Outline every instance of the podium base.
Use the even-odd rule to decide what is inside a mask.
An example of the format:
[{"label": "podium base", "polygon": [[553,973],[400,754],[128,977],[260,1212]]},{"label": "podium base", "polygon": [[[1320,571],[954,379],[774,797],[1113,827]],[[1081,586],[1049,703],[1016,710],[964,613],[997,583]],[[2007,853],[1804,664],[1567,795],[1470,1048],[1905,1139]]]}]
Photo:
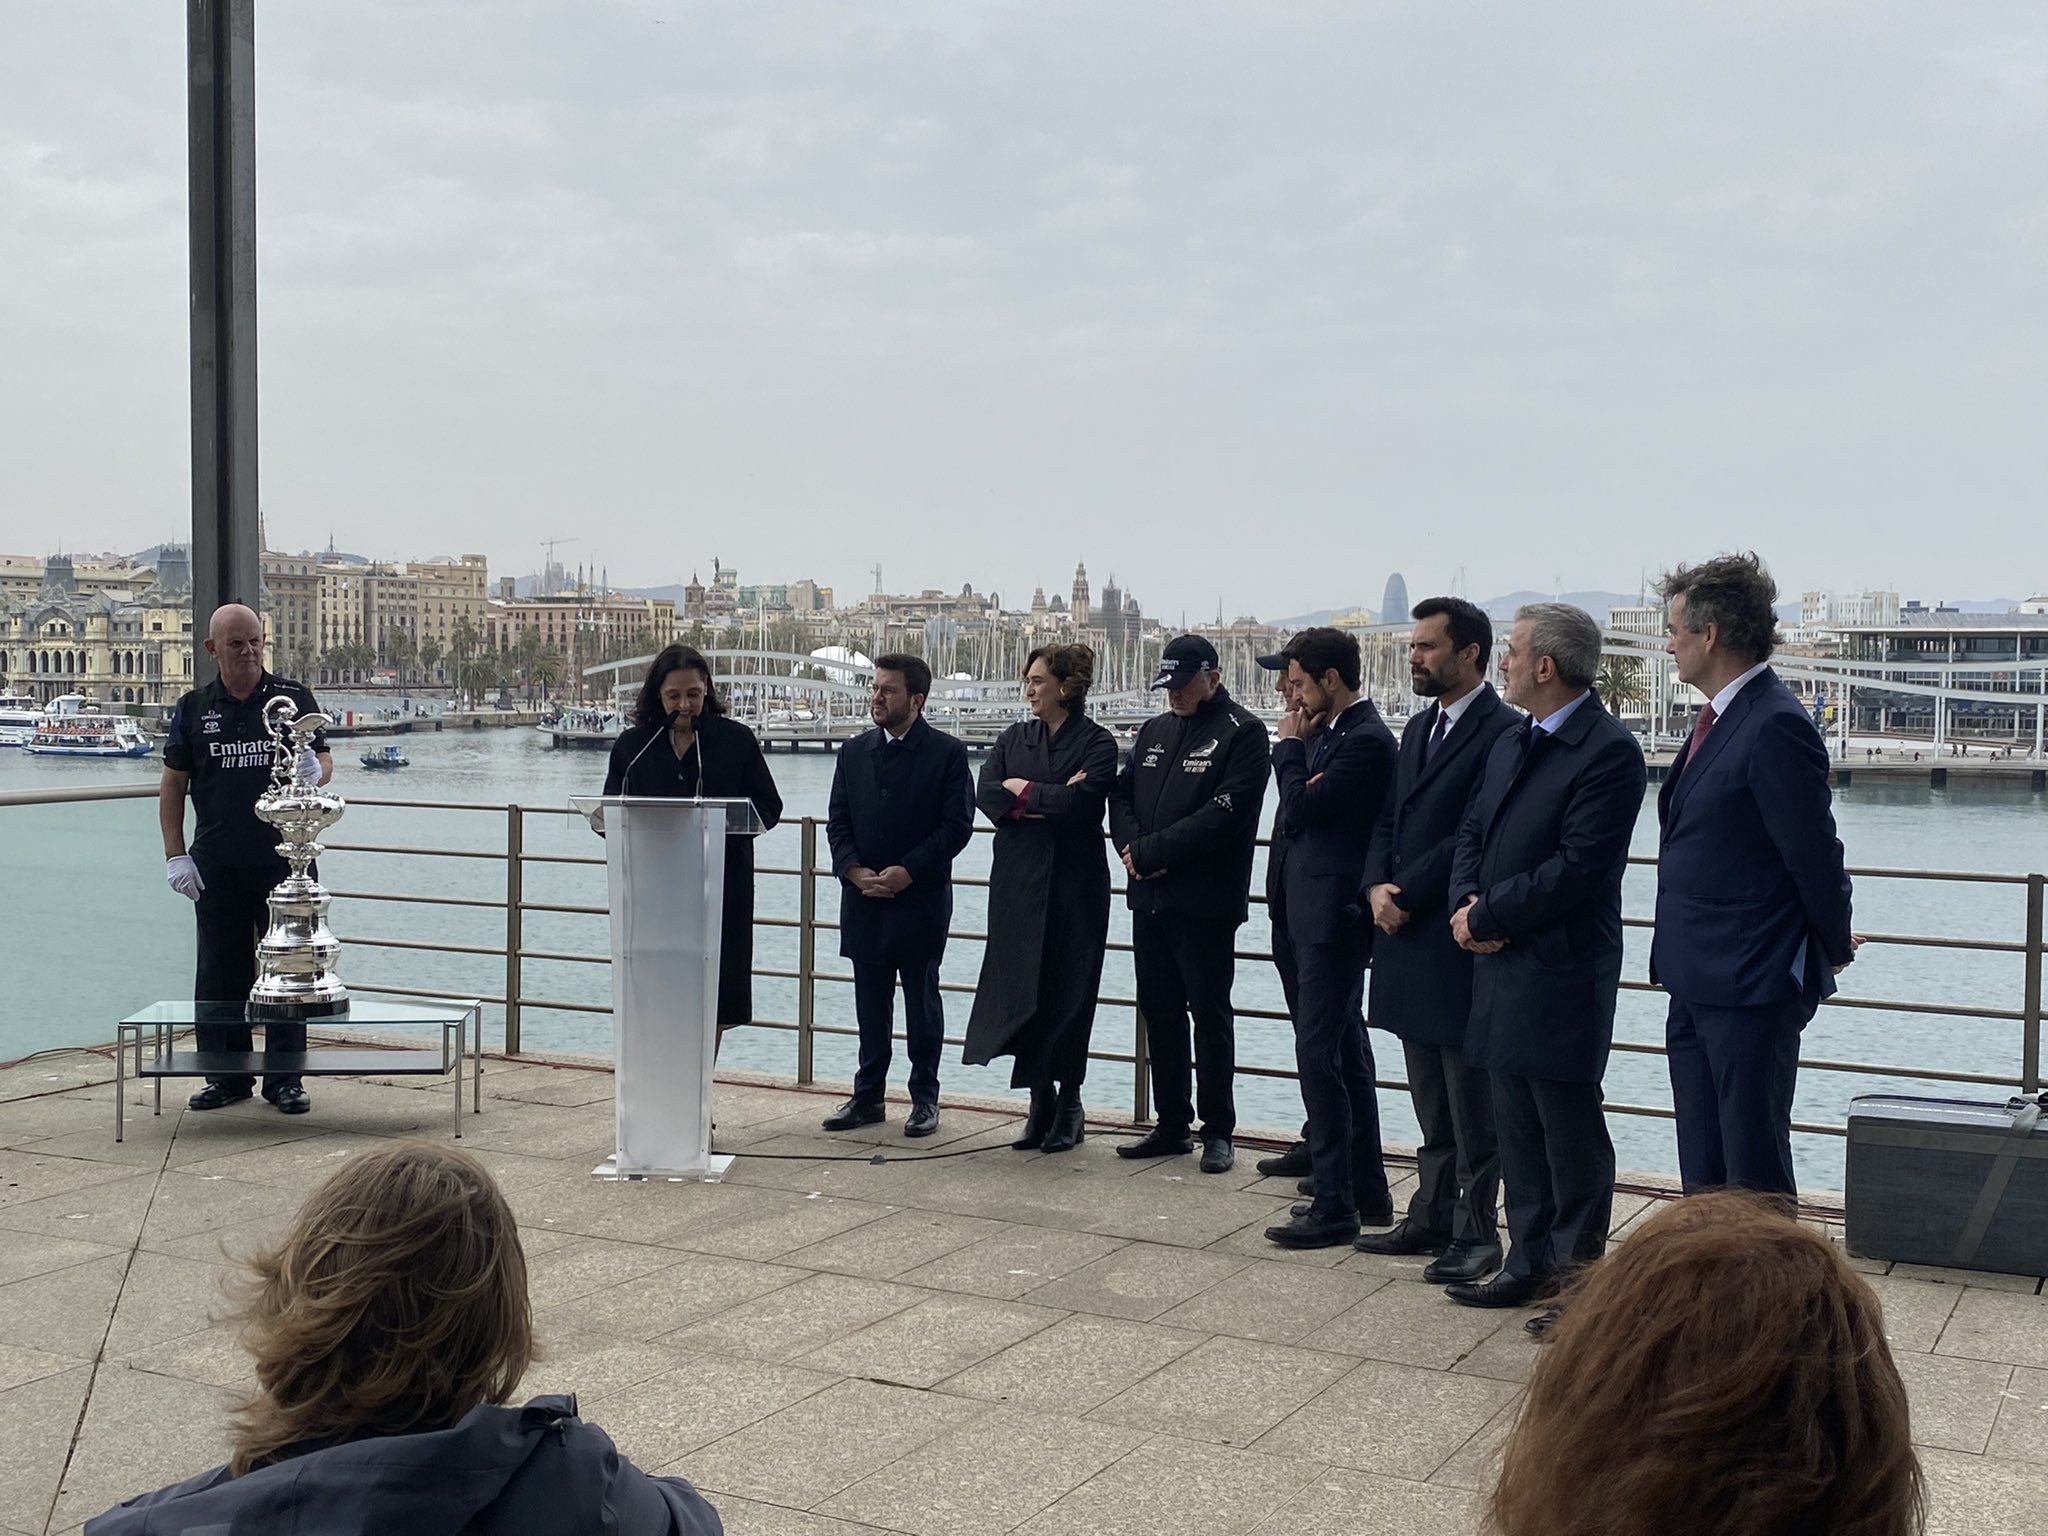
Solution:
[{"label": "podium base", "polygon": [[592,1170],[592,1176],[597,1179],[616,1182],[676,1182],[689,1181],[711,1183],[720,1182],[735,1160],[732,1155],[709,1154],[702,1169],[641,1169],[622,1171],[617,1167],[617,1158],[615,1153]]}]

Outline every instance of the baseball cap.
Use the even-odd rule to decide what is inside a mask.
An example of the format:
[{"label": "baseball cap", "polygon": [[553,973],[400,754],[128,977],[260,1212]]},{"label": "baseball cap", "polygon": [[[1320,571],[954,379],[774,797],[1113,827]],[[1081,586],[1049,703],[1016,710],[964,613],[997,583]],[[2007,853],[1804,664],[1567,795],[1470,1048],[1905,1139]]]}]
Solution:
[{"label": "baseball cap", "polygon": [[1219,671],[1218,654],[1212,644],[1199,636],[1183,635],[1169,642],[1163,649],[1159,671],[1149,687],[1174,689],[1186,687],[1204,672]]},{"label": "baseball cap", "polygon": [[1286,651],[1255,657],[1256,665],[1263,669],[1277,672],[1286,670],[1290,658]]}]

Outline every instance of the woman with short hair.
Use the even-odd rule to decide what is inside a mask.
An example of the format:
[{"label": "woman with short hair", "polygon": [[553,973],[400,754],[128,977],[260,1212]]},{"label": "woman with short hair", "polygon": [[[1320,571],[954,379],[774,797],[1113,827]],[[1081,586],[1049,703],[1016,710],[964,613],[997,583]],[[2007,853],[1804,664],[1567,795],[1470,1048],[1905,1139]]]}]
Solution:
[{"label": "woman with short hair", "polygon": [[1003,1054],[1015,1057],[1012,1086],[1031,1090],[1030,1114],[1015,1148],[1065,1152],[1083,1139],[1084,1112],[1080,1095],[1106,945],[1111,884],[1103,828],[1106,803],[1119,761],[1113,734],[1086,716],[1085,701],[1093,676],[1094,651],[1084,645],[1049,645],[1031,652],[1023,682],[1030,717],[1004,730],[980,769],[977,804],[996,828],[990,880],[986,945],[963,1054],[966,1064],[984,1064]]},{"label": "woman with short hair", "polygon": [[1491,1506],[1492,1526],[1507,1536],[1906,1536],[1922,1529],[1925,1504],[1904,1389],[1887,1346],[1877,1297],[1829,1242],[1746,1194],[1698,1195],[1666,1208],[1585,1273],[1536,1363],[1520,1417],[1506,1443]]},{"label": "woman with short hair", "polygon": [[[603,794],[672,798],[744,798],[751,801],[765,829],[777,825],[784,805],[755,733],[729,715],[713,681],[710,662],[694,647],[672,643],[654,657],[643,680],[630,724],[613,744]],[[726,839],[717,1018],[718,1034],[752,1021],[752,973],[755,895],[753,838],[735,835]]]},{"label": "woman with short hair", "polygon": [[183,1483],[133,1499],[87,1523],[91,1536],[141,1536],[153,1532],[291,1531],[307,1536],[386,1532],[417,1536],[538,1536],[604,1530],[627,1536],[720,1536],[716,1511],[683,1479],[647,1476],[621,1456],[605,1432],[577,1417],[574,1397],[538,1397],[521,1407],[505,1406],[535,1353],[525,1261],[514,1217],[487,1170],[465,1152],[428,1143],[397,1143],[352,1158],[308,1198],[281,1244],[255,1258],[243,1310],[244,1344],[254,1356],[258,1389],[233,1420],[230,1461]]}]

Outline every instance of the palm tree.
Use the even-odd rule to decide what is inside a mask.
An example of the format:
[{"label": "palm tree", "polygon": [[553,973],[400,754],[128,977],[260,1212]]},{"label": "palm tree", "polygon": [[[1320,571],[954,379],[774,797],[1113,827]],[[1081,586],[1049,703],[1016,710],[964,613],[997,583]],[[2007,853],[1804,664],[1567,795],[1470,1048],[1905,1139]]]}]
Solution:
[{"label": "palm tree", "polygon": [[1609,651],[1602,656],[1596,675],[1595,689],[1601,700],[1612,713],[1619,715],[1647,701],[1642,679],[1642,658],[1620,652]]},{"label": "palm tree", "polygon": [[403,628],[395,628],[387,635],[386,644],[387,659],[397,672],[398,681],[402,687],[406,684],[409,672],[417,656],[417,644],[411,631]]},{"label": "palm tree", "polygon": [[538,653],[527,670],[528,678],[540,686],[542,702],[546,701],[550,687],[559,683],[561,678],[562,660],[560,653],[552,648],[545,648]]},{"label": "palm tree", "polygon": [[440,676],[439,667],[444,655],[444,647],[438,638],[430,636],[419,643],[419,664],[425,674],[437,681]]},{"label": "palm tree", "polygon": [[503,680],[503,661],[494,654],[485,653],[468,658],[459,664],[457,670],[457,685],[470,706],[474,707],[479,699]]},{"label": "palm tree", "polygon": [[459,671],[462,663],[468,660],[476,651],[480,642],[480,635],[465,614],[457,619],[450,632],[449,652]]}]

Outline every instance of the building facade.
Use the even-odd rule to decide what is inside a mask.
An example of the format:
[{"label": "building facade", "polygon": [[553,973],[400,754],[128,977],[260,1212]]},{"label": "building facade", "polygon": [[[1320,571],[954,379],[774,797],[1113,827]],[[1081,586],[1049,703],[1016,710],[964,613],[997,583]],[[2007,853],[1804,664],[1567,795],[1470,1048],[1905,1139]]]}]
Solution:
[{"label": "building facade", "polygon": [[193,632],[189,556],[181,547],[164,550],[155,569],[142,571],[143,583],[138,589],[129,573],[112,585],[82,579],[70,558],[56,555],[41,564],[33,592],[24,599],[17,580],[0,595],[0,691],[28,696],[41,704],[73,692],[101,705],[169,706],[192,685]]}]

